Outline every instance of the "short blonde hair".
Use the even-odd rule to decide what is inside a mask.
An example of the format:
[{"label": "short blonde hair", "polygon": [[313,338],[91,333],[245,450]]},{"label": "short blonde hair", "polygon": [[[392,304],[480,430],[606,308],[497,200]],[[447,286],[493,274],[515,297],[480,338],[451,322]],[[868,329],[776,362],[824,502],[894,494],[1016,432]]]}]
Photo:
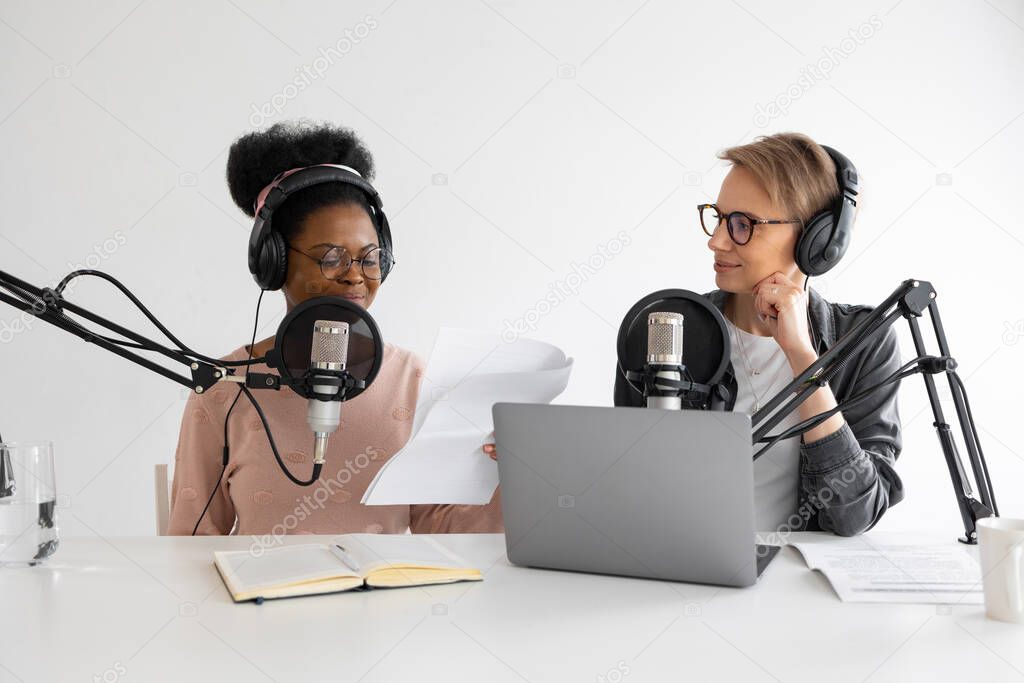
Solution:
[{"label": "short blonde hair", "polygon": [[758,137],[754,142],[726,149],[719,153],[719,158],[751,171],[767,192],[772,202],[792,212],[805,223],[815,214],[831,205],[840,193],[833,160],[822,147],[808,136],[798,133],[779,133],[774,135]]}]

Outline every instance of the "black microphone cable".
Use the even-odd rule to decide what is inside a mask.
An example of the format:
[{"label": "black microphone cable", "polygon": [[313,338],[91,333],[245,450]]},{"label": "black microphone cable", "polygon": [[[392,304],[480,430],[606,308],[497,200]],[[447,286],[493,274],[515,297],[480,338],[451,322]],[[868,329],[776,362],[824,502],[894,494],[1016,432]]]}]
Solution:
[{"label": "black microphone cable", "polygon": [[[300,480],[293,475],[284,463],[272,434],[266,414],[243,380],[226,414],[223,425],[224,445],[221,472],[211,491],[205,506],[195,524],[191,535],[195,536],[201,522],[212,502],[224,476],[230,455],[228,420],[241,395],[245,394],[257,413],[278,466],[288,479],[295,484],[301,486],[310,486],[318,480],[322,469],[322,464],[315,463],[309,480]],[[259,313],[262,299],[266,290],[261,289],[257,305],[251,342],[249,346],[249,358],[251,361],[258,328]],[[246,379],[249,372],[249,365],[246,365],[245,372]]]},{"label": "black microphone cable", "polygon": [[[802,435],[825,421],[833,415],[854,405],[866,399],[878,389],[924,371],[921,365],[922,361],[933,361],[936,357],[930,356],[922,356],[914,359],[905,364],[886,378],[836,405],[836,407],[800,422],[786,430],[775,435],[767,435],[757,442],[768,444],[752,457],[755,461],[766,451],[780,441]],[[950,357],[937,357],[942,361]]]},{"label": "black microphone cable", "polygon": [[[63,291],[69,283],[77,277],[90,276],[102,279],[112,284],[162,333],[175,344],[178,351],[197,360],[220,366],[228,366],[251,365],[255,361],[251,357],[246,361],[225,361],[212,358],[199,353],[182,343],[127,287],[116,278],[102,271],[87,269],[73,271],[65,276],[53,290],[59,300],[62,296]],[[133,346],[139,348],[145,348],[138,344],[124,340],[118,340],[101,337],[109,341],[124,346]],[[261,362],[265,359],[260,357],[255,362]],[[68,320],[83,329],[80,324]]]},{"label": "black microphone cable", "polygon": [[[827,420],[831,416],[864,400],[878,389],[923,371],[920,367],[908,369],[915,365],[919,365],[922,360],[933,357],[923,356],[908,362],[886,378],[837,404],[834,408],[807,419],[776,435],[767,435],[760,440],[761,443],[768,442],[772,445],[779,440],[786,439],[801,435]],[[807,383],[816,383],[813,379]]]},{"label": "black microphone cable", "polygon": [[[100,278],[112,284],[163,334],[175,345],[178,352],[190,358],[220,367],[244,366],[246,380],[252,365],[266,361],[265,355],[253,360],[255,340],[258,330],[259,314],[263,296],[266,290],[261,289],[257,304],[252,337],[249,347],[249,353],[246,361],[235,361],[216,359],[194,351],[179,340],[128,288],[115,277],[101,271],[89,269],[81,269],[69,273],[52,289],[44,289],[42,295],[52,297],[52,302],[27,291],[12,283],[0,281],[0,287],[35,308],[53,311],[58,319],[53,323],[71,332],[76,331],[123,347],[168,354],[169,349],[153,342],[147,344],[101,335],[69,317],[59,306],[64,290],[76,277],[89,276]],[[262,409],[243,381],[226,414],[223,426],[224,442],[221,472],[192,531],[193,536],[197,533],[198,527],[210,506],[226,470],[230,454],[229,435],[227,427],[230,415],[242,394],[246,394],[258,414],[278,465],[290,480],[300,486],[309,486],[318,479],[322,465],[314,465],[312,476],[308,481],[300,481],[292,475],[281,458]]]},{"label": "black microphone cable", "polygon": [[[244,381],[240,386],[225,416],[223,424],[223,433],[224,443],[222,459],[222,469],[211,491],[205,506],[195,524],[191,534],[194,537],[202,520],[211,504],[224,476],[229,460],[230,447],[229,446],[228,419],[243,392],[247,390]],[[259,314],[263,295],[266,290],[261,288],[257,303],[251,342],[249,346],[248,357],[251,361],[254,350],[255,339],[258,329]],[[245,366],[245,375],[246,379],[249,372],[249,365]],[[267,428],[265,420],[263,427]]]},{"label": "black microphone cable", "polygon": [[244,384],[241,391],[245,394],[252,404],[260,419],[267,437],[273,454],[280,468],[289,480],[295,484],[301,486],[309,486],[316,482],[319,477],[322,467],[322,463],[314,463],[311,478],[306,481],[299,480],[290,472],[281,457],[274,440],[266,417],[261,407],[255,399],[249,389]]},{"label": "black microphone cable", "polygon": [[176,345],[175,351],[192,359],[223,367],[238,366],[264,361],[264,358],[245,361],[222,361],[208,357],[193,350],[182,343],[173,335],[125,285],[111,275],[95,270],[76,270],[64,277],[55,289],[44,289],[42,297],[25,290],[13,283],[0,280],[0,287],[29,305],[35,312],[50,311],[57,317],[52,323],[70,332],[102,340],[119,346],[164,354],[173,357],[172,350],[148,340],[146,344],[119,338],[109,337],[91,330],[78,321],[71,318],[60,306],[63,291],[73,279],[87,275],[103,279],[111,283],[170,340]]}]

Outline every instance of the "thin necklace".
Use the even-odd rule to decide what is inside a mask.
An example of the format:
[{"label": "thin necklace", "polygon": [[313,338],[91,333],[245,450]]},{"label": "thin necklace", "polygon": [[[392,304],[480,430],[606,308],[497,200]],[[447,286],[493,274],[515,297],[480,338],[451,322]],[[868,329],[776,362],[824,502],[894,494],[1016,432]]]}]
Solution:
[{"label": "thin necklace", "polygon": [[[760,410],[761,404],[761,397],[754,391],[753,386],[752,376],[760,375],[762,369],[752,369],[750,365],[748,356],[741,338],[740,329],[734,323],[729,326],[730,330],[730,335],[735,338],[748,373],[748,377],[750,377],[751,391],[754,395],[755,399],[755,403],[753,411],[755,413]],[[808,326],[815,349],[819,346],[814,342],[815,338],[813,325],[811,321],[810,310],[808,307],[807,316]],[[736,328],[735,335],[732,331],[732,327]],[[805,288],[804,292],[809,292],[809,288]],[[726,317],[728,323],[733,322]],[[774,379],[777,380],[779,375],[777,374]]]},{"label": "thin necklace", "polygon": [[748,373],[748,377],[751,377],[750,383],[751,387],[751,391],[754,395],[755,401],[753,412],[755,413],[759,411],[761,406],[761,398],[754,388],[754,383],[752,377],[761,374],[761,369],[752,369],[749,360],[744,344],[742,340],[741,330],[734,324],[729,328],[731,333],[732,327],[736,327],[736,331],[734,335],[743,361]]}]

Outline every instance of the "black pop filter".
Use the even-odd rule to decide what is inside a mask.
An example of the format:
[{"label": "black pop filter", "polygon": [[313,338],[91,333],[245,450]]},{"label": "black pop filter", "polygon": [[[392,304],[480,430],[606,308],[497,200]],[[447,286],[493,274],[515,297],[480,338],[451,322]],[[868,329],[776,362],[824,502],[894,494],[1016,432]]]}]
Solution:
[{"label": "black pop filter", "polygon": [[[657,291],[639,300],[627,313],[620,326],[617,339],[617,357],[621,376],[626,377],[627,373],[644,373],[647,364],[648,314],[656,312],[681,313],[684,317],[683,334],[683,361],[693,382],[713,386],[721,382],[730,362],[730,340],[725,320],[721,312],[708,298],[689,290],[677,289],[667,289]],[[620,405],[645,406],[645,399],[642,386],[630,381],[629,401]],[[683,400],[683,408],[707,408],[711,397],[706,397],[705,401]]]},{"label": "black pop filter", "polygon": [[344,400],[349,400],[358,395],[373,382],[382,364],[383,341],[378,327],[374,320],[364,308],[343,298],[326,296],[308,300],[295,307],[284,319],[279,326],[274,347],[266,353],[267,364],[278,371],[284,384],[288,385],[297,393],[306,398],[313,398],[303,386],[302,378],[310,369],[314,327],[316,320],[326,320],[349,323],[349,340],[346,370],[353,379],[365,384],[347,389]]}]

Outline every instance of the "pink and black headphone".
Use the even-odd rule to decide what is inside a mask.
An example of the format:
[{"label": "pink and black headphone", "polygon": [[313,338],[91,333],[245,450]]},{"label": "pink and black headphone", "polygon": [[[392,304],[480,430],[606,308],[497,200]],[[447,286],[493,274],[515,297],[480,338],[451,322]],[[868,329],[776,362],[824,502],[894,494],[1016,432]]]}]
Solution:
[{"label": "pink and black headphone", "polygon": [[[330,182],[340,182],[356,188],[362,192],[368,203],[381,248],[393,255],[392,239],[388,221],[383,209],[379,192],[352,167],[335,164],[320,164],[292,169],[281,173],[259,193],[254,206],[255,220],[249,241],[248,254],[248,268],[258,285],[265,290],[277,290],[282,286],[287,274],[288,246],[283,235],[272,228],[272,213],[293,193],[318,184]],[[382,283],[392,269],[393,260],[382,260]]]}]

